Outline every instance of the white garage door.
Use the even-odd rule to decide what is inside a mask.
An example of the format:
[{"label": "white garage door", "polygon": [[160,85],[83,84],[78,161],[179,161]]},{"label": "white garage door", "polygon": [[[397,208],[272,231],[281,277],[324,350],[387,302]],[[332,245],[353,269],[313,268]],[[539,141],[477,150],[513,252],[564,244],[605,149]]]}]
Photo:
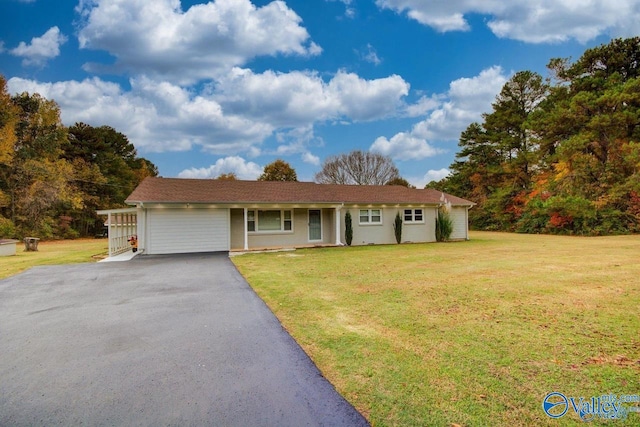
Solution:
[{"label": "white garage door", "polygon": [[192,209],[175,209],[149,210],[147,218],[148,241],[147,248],[149,254],[193,253],[198,252],[229,251],[229,217],[227,209]]}]

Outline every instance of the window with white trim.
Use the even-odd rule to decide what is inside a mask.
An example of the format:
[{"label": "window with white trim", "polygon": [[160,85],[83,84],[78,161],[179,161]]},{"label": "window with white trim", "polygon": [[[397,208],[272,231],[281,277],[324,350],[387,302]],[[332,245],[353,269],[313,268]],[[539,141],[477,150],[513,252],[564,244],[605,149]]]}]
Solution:
[{"label": "window with white trim", "polygon": [[404,222],[407,223],[424,223],[424,213],[423,209],[404,209]]},{"label": "window with white trim", "polygon": [[364,225],[369,224],[382,224],[382,211],[379,209],[361,209],[359,212],[359,223]]},{"label": "window with white trim", "polygon": [[293,231],[292,210],[247,210],[247,228],[249,232],[288,232]]}]

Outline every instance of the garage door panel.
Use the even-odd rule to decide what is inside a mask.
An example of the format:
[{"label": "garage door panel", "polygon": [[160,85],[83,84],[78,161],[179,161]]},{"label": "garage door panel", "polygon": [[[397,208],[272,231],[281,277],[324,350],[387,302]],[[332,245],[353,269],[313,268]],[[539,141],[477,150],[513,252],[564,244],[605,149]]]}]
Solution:
[{"label": "garage door panel", "polygon": [[166,210],[149,211],[148,226],[148,234],[149,240],[148,253],[153,254],[188,253],[197,252],[229,251],[229,224],[228,209],[168,209]]}]

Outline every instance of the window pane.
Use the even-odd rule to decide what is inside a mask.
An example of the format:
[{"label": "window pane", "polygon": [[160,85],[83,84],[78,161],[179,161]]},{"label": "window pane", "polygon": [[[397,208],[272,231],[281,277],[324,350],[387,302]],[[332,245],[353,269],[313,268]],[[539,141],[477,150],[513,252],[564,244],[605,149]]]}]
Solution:
[{"label": "window pane", "polygon": [[252,232],[255,231],[255,211],[251,210],[247,210],[247,230]]},{"label": "window pane", "polygon": [[421,209],[416,209],[415,212],[415,221],[422,221],[423,219],[423,210]]},{"label": "window pane", "polygon": [[413,220],[412,216],[412,212],[411,209],[405,209],[404,212],[404,221],[405,221],[409,222]]},{"label": "window pane", "polygon": [[281,211],[258,211],[258,231],[277,231],[281,230]]},{"label": "window pane", "polygon": [[285,210],[284,213],[284,217],[285,221],[287,220],[291,220],[291,211],[289,210]]},{"label": "window pane", "polygon": [[284,230],[287,231],[291,231],[292,229],[292,224],[291,220],[286,220],[285,218],[284,225]]},{"label": "window pane", "polygon": [[360,221],[361,223],[365,223],[369,222],[369,219],[368,210],[360,210]]},{"label": "window pane", "polygon": [[380,223],[381,221],[381,215],[380,210],[371,210],[371,222],[376,223]]}]

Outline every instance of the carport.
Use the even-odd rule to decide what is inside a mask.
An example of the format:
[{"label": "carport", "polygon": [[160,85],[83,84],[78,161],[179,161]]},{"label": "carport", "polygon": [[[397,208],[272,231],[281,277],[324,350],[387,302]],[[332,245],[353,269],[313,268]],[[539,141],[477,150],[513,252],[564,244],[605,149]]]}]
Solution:
[{"label": "carport", "polygon": [[153,207],[106,210],[97,211],[98,215],[106,215],[105,227],[107,225],[109,244],[109,257],[111,258],[131,250],[130,238],[136,238],[140,251],[150,255],[217,252],[228,252],[230,245],[229,225],[230,219],[229,209],[221,208],[213,209],[207,206],[193,205],[180,208],[162,205]]},{"label": "carport", "polygon": [[131,250],[130,239],[135,236],[137,237],[137,209],[133,208],[102,210],[97,211],[97,215],[106,215],[107,219],[104,223],[108,231],[108,257],[114,257]]}]

